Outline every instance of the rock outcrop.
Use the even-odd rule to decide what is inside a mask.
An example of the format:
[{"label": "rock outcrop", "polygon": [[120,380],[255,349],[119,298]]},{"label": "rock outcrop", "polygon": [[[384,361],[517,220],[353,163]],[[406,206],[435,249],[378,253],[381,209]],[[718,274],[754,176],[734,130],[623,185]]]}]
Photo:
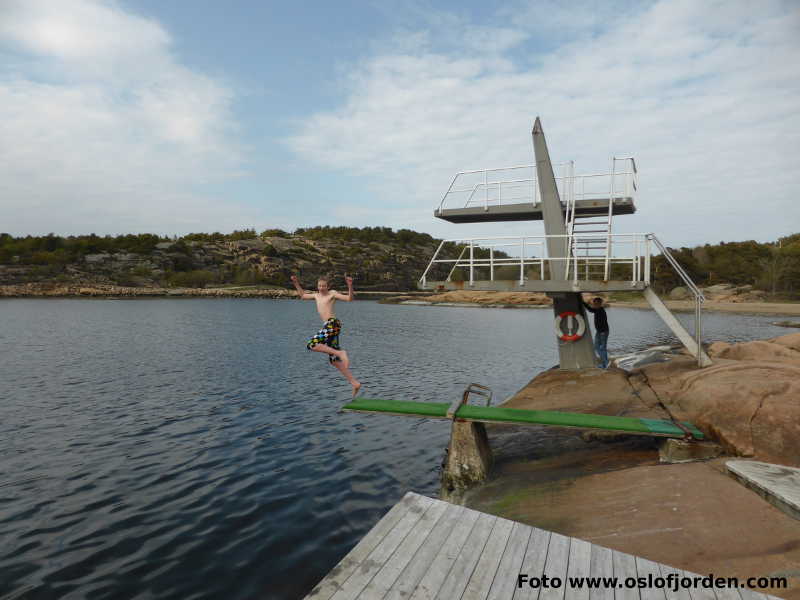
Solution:
[{"label": "rock outcrop", "polygon": [[732,344],[714,343],[709,349],[715,365],[698,370],[689,357],[680,357],[670,362],[645,366],[640,371],[652,389],[674,417],[691,421],[707,434],[716,439],[731,453],[789,465],[800,465],[800,334],[792,334],[769,340]]},{"label": "rock outcrop", "polygon": [[714,362],[713,366],[700,369],[693,358],[684,354],[673,354],[663,347],[657,354],[668,360],[650,363],[627,372],[621,369],[573,371],[549,370],[538,375],[504,405],[513,408],[555,410],[656,418],[673,418],[692,422],[713,440],[718,441],[729,454],[752,457],[769,462],[800,466],[800,332],[769,340],[733,344],[716,342],[707,349]]},{"label": "rock outcrop", "polygon": [[457,290],[426,296],[425,301],[435,303],[468,303],[486,305],[497,305],[546,306],[552,304],[552,300],[543,293],[529,292],[496,292],[468,291]]}]

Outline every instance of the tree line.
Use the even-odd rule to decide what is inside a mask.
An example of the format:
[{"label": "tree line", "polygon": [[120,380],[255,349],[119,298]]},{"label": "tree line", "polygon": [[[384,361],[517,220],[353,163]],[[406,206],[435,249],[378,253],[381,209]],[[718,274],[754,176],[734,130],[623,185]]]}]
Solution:
[{"label": "tree line", "polygon": [[[15,237],[7,233],[0,233],[0,264],[61,265],[79,261],[88,254],[126,252],[146,255],[154,251],[158,243],[171,242],[170,251],[191,254],[191,243],[217,243],[258,238],[285,238],[300,237],[308,240],[347,243],[435,246],[441,241],[428,234],[405,229],[394,230],[388,227],[317,226],[295,229],[292,233],[279,229],[268,229],[258,232],[254,228],[238,230],[227,233],[192,233],[182,236],[167,237],[149,233],[112,236],[101,236],[94,234],[62,237],[52,233],[42,236]],[[676,259],[698,285],[705,286],[718,283],[747,284],[774,294],[785,293],[794,297],[800,294],[800,232],[771,242],[741,241],[669,249]],[[661,254],[652,258],[652,279],[657,291],[665,292],[683,283]]]}]

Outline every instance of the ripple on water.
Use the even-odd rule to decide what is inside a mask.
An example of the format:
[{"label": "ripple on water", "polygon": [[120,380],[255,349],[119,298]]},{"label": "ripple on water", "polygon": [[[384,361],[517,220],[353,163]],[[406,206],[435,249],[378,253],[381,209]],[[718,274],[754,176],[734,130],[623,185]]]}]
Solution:
[{"label": "ripple on water", "polygon": [[[325,360],[304,350],[305,339],[319,326],[311,305],[297,302],[252,300],[141,300],[120,302],[69,300],[5,300],[1,304],[5,353],[0,368],[0,508],[0,596],[80,598],[291,598],[303,596],[407,490],[436,495],[439,465],[450,430],[440,421],[338,412],[350,389]],[[490,385],[500,401],[557,360],[549,311],[390,306],[364,302],[341,305],[342,341],[369,396],[439,401],[454,399],[472,380]],[[611,309],[611,352],[626,352],[673,340],[652,313]],[[737,341],[781,335],[786,331],[769,325],[770,317],[709,314],[704,317],[705,338]]]}]

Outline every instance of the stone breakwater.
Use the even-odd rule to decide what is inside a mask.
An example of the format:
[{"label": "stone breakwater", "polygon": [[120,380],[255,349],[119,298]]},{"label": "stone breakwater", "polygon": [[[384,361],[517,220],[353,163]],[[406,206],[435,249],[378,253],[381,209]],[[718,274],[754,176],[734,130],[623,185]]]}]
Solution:
[{"label": "stone breakwater", "polygon": [[226,297],[249,298],[291,298],[297,296],[293,291],[282,289],[248,289],[226,288],[160,288],[130,287],[111,285],[94,285],[90,286],[72,285],[50,285],[29,283],[25,284],[0,286],[0,297],[12,298],[29,297],[109,297],[117,298],[126,297]]}]

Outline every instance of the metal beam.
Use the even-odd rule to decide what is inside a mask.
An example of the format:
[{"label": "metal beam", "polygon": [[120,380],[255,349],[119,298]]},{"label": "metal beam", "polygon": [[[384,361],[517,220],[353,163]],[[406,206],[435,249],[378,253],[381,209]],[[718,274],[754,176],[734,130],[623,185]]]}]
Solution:
[{"label": "metal beam", "polygon": [[[544,225],[546,235],[551,236],[555,235],[563,236],[567,234],[564,214],[557,187],[554,173],[540,119],[537,116],[532,132],[533,143]],[[567,237],[547,237],[548,256],[553,257],[567,257]],[[550,264],[550,280],[565,280],[566,261],[558,261]]]},{"label": "metal beam", "polygon": [[711,360],[703,350],[686,330],[652,289],[651,287],[647,287],[643,292],[644,296],[655,311],[681,342],[691,355],[698,359],[698,363],[702,368],[713,364]]}]

